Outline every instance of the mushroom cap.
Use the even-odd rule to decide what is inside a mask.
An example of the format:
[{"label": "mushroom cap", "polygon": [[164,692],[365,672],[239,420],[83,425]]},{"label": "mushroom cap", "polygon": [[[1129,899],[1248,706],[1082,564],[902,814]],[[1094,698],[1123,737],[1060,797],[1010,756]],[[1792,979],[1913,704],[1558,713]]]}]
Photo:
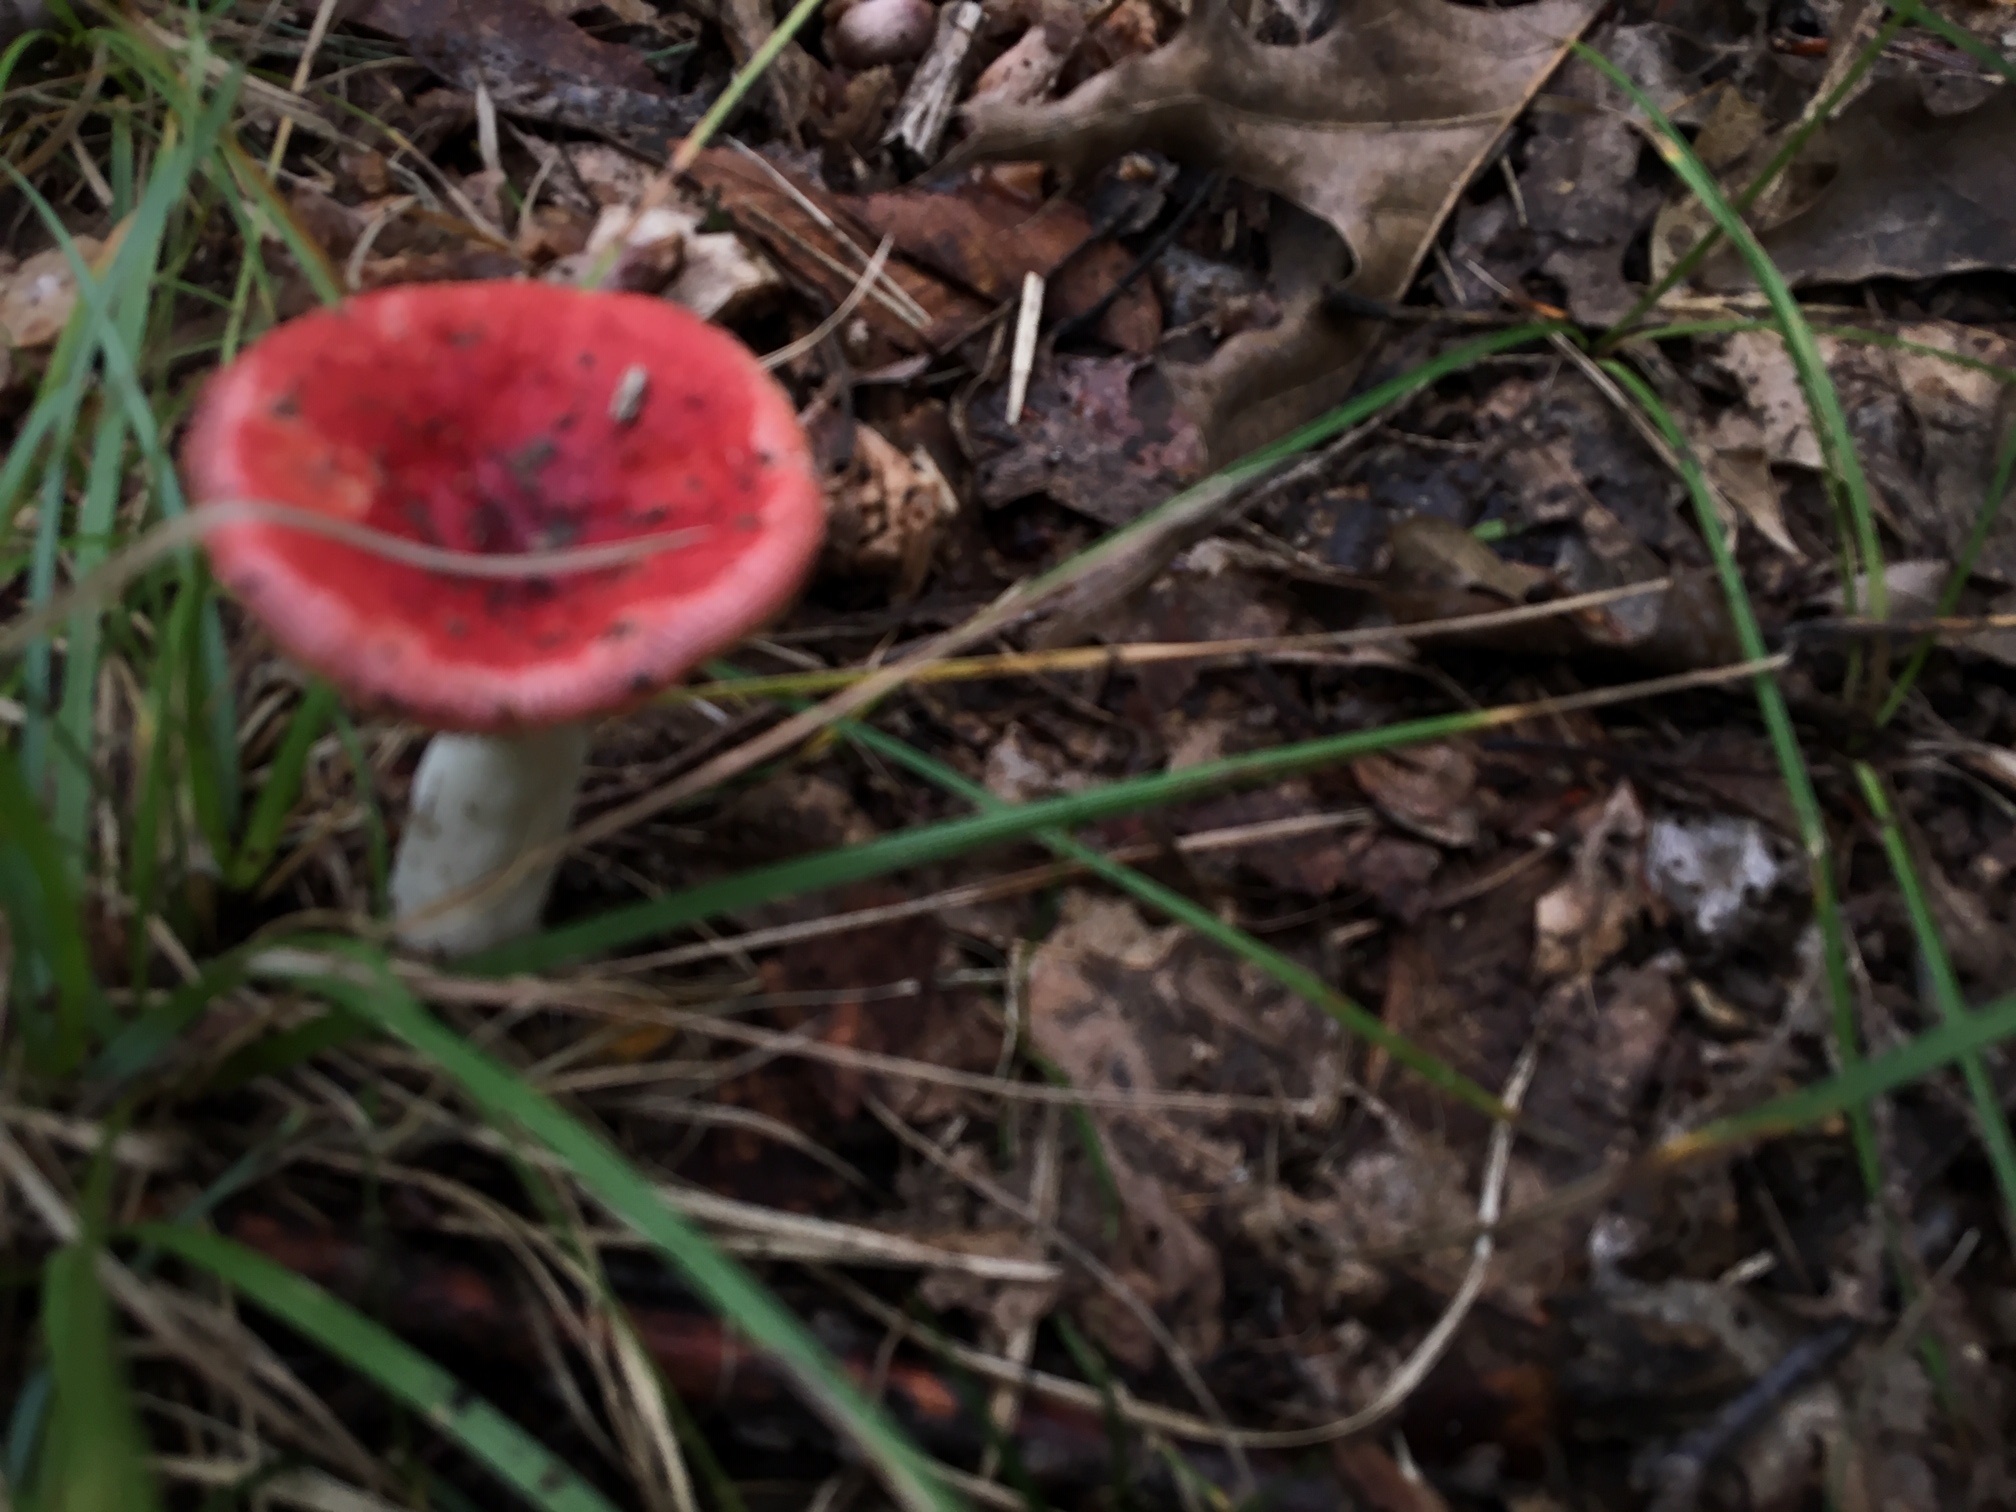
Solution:
[{"label": "mushroom cap", "polygon": [[531,281],[406,285],[363,295],[276,327],[208,382],[181,454],[194,505],[259,500],[304,508],[433,546],[491,554],[551,550],[682,531],[692,538],[609,567],[547,576],[484,578],[440,573],[276,521],[221,524],[206,539],[215,574],[291,655],[361,701],[439,728],[486,732],[534,728],[609,712],[653,694],[783,609],[811,570],[825,535],[825,504],[807,442],[788,397],[740,342],[680,307],[642,295],[589,292]]}]

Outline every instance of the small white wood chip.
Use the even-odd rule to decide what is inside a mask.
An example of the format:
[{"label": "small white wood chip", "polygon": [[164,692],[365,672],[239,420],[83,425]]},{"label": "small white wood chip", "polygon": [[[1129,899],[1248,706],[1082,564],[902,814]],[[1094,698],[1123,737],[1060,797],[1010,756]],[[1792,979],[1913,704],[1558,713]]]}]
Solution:
[{"label": "small white wood chip", "polygon": [[1025,274],[1013,345],[1005,420],[1010,427],[1018,423],[1024,404],[1033,364],[1045,291],[1045,279],[1033,271]]}]

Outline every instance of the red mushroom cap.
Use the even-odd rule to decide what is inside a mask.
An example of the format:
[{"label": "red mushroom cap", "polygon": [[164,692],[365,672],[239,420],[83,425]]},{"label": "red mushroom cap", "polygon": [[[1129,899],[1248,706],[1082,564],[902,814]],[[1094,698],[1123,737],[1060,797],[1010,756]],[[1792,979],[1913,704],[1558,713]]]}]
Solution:
[{"label": "red mushroom cap", "polygon": [[532,281],[410,285],[367,294],[277,327],[209,381],[182,453],[195,505],[260,500],[301,507],[438,547],[495,554],[550,550],[679,531],[693,539],[610,567],[545,577],[481,578],[435,572],[277,522],[223,524],[206,541],[216,574],[291,655],[358,698],[439,728],[484,731],[539,727],[617,709],[661,689],[781,610],[808,574],[822,543],[826,511],[807,443],[788,398],[741,343],[680,307],[640,295],[586,292]]}]

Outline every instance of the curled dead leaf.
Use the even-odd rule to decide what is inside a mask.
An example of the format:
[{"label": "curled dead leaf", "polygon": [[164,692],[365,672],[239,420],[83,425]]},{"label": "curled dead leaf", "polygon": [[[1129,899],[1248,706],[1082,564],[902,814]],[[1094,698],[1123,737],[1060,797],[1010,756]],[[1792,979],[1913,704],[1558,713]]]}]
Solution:
[{"label": "curled dead leaf", "polygon": [[1465,847],[1475,844],[1481,832],[1474,800],[1477,772],[1475,755],[1467,745],[1451,742],[1418,746],[1364,757],[1352,764],[1352,776],[1385,816],[1400,827],[1446,846]]},{"label": "curled dead leaf", "polygon": [[[1916,79],[1878,80],[1810,141],[1788,171],[1789,181],[1811,187],[1765,220],[1760,241],[1791,284],[1851,283],[1874,277],[1925,278],[1970,270],[2016,268],[2016,91],[2004,86],[1973,110],[1948,115],[1934,109]],[[1703,285],[1720,289],[1750,288],[1753,279],[1742,259],[1726,248],[1706,260],[1698,276]]]},{"label": "curled dead leaf", "polygon": [[906,454],[869,425],[854,426],[852,455],[847,467],[829,489],[830,511],[824,570],[845,576],[865,575],[891,579],[891,596],[900,602],[914,596],[926,579],[939,538],[960,507],[956,495],[926,449],[919,447]]},{"label": "curled dead leaf", "polygon": [[1645,817],[1631,785],[1623,782],[1596,811],[1583,813],[1586,824],[1569,876],[1539,899],[1534,910],[1535,935],[1533,968],[1536,977],[1590,977],[1624,946],[1645,905],[1644,859]]},{"label": "curled dead leaf", "polygon": [[[51,345],[66,327],[78,301],[78,287],[69,258],[62,248],[53,248],[27,258],[9,273],[0,274],[0,335],[14,348],[30,350]],[[93,237],[75,237],[75,251],[89,267],[98,265],[105,247]]]},{"label": "curled dead leaf", "polygon": [[415,58],[445,81],[464,91],[486,90],[501,112],[626,138],[644,146],[657,146],[691,129],[707,106],[702,98],[669,96],[635,50],[598,40],[574,22],[531,0],[368,0],[350,19],[404,42]]},{"label": "curled dead leaf", "polygon": [[1060,102],[1031,106],[981,103],[973,112],[974,133],[956,157],[1039,158],[1081,178],[1127,151],[1148,149],[1226,172],[1283,197],[1315,217],[1317,227],[1278,235],[1270,250],[1285,314],[1276,330],[1233,338],[1206,364],[1171,369],[1190,413],[1219,459],[1253,448],[1328,406],[1347,390],[1380,332],[1375,324],[1324,313],[1323,291],[1344,273],[1344,246],[1356,261],[1347,287],[1362,297],[1390,301],[1402,295],[1464,184],[1597,7],[1589,0],[1546,0],[1510,11],[1461,7],[1442,0],[1372,0],[1345,8],[1332,32],[1300,48],[1265,46],[1243,29],[1228,0],[1198,0],[1184,29],[1170,45],[1099,74]]},{"label": "curled dead leaf", "polygon": [[[1090,216],[1071,200],[1044,195],[1039,182],[1029,194],[1017,193],[999,172],[969,176],[948,192],[912,188],[842,201],[874,234],[890,236],[899,253],[992,302],[1016,298],[1028,273],[1046,279],[1045,315],[1052,322],[1086,313],[1111,294],[1129,270],[1133,258],[1115,241],[1097,238]],[[1125,350],[1142,354],[1152,349],[1161,332],[1161,307],[1151,284],[1138,280],[1124,289],[1099,321],[1100,336]]]}]

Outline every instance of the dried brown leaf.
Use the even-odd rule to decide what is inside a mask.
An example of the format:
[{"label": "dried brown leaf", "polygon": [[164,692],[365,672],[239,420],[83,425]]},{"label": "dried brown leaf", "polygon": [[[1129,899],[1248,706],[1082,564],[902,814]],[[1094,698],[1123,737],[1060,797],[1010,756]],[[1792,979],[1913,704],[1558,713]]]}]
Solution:
[{"label": "dried brown leaf", "polygon": [[1366,756],[1351,764],[1354,778],[1383,814],[1401,827],[1445,846],[1464,847],[1476,844],[1481,829],[1475,803],[1477,768],[1475,755],[1466,743],[1448,742],[1420,746]]},{"label": "dried brown leaf", "polygon": [[487,89],[500,111],[656,145],[692,128],[704,108],[704,102],[668,95],[635,50],[597,40],[573,22],[532,0],[369,0],[351,19],[404,42],[415,58],[459,90]]},{"label": "dried brown leaf", "polygon": [[[1032,956],[1025,995],[1032,1042],[1075,1087],[1142,1101],[1139,1106],[1091,1112],[1128,1222],[1110,1263],[1142,1300],[1164,1312],[1185,1346],[1204,1354],[1218,1341],[1223,1284],[1221,1254],[1199,1229],[1215,1209],[1260,1200],[1244,1178],[1262,1157],[1259,1129],[1206,1115],[1158,1108],[1148,1100],[1157,1091],[1200,1091],[1246,1095],[1329,1098],[1341,1090],[1334,1024],[1257,974],[1203,948],[1181,928],[1152,928],[1131,905],[1075,890],[1065,897],[1062,922]],[[1153,1357],[1147,1340],[1127,1311],[1103,1301],[1086,1306],[1087,1319],[1110,1349],[1137,1363]],[[1067,1208],[1086,1192],[1066,1190]],[[1098,1226],[1096,1207],[1080,1216]]]},{"label": "dried brown leaf", "polygon": [[[891,237],[897,251],[987,299],[997,301],[1017,297],[1025,275],[1035,273],[1046,278],[1045,318],[1053,322],[1087,312],[1116,288],[1133,259],[1111,240],[1094,240],[1094,225],[1082,207],[1059,197],[1027,199],[1008,188],[997,174],[973,175],[946,193],[913,188],[842,201],[874,233]],[[1139,280],[1122,291],[1100,322],[1100,335],[1126,350],[1144,353],[1152,349],[1162,329],[1159,303],[1151,285]]]},{"label": "dried brown leaf", "polygon": [[[64,249],[53,248],[25,259],[18,267],[0,275],[0,341],[17,348],[32,349],[52,344],[68,323],[78,299],[77,284]],[[101,244],[89,236],[75,238],[76,252],[89,266],[101,256]]]},{"label": "dried brown leaf", "polygon": [[[1993,476],[1995,451],[2016,407],[2016,339],[1940,321],[1924,321],[1895,327],[1898,338],[1931,351],[1897,349],[1821,335],[1818,346],[1842,395],[1854,440],[1875,488],[1877,507],[1904,541],[1907,554],[1955,559],[1973,531]],[[1759,427],[1766,461],[1817,471],[1822,454],[1790,358],[1775,333],[1737,333],[1725,339],[1717,361],[1743,392],[1748,411]],[[1992,528],[1976,564],[1977,571],[2006,583],[2016,583],[2016,515],[2005,508]],[[2008,370],[2006,377],[1944,358],[1938,352]]]},{"label": "dried brown leaf", "polygon": [[1646,905],[1643,853],[1646,819],[1630,784],[1620,784],[1598,811],[1590,815],[1569,876],[1539,899],[1534,911],[1534,973],[1541,977],[1589,977],[1623,947]]},{"label": "dried brown leaf", "polygon": [[[858,222],[842,198],[792,171],[729,149],[709,149],[695,161],[689,176],[745,234],[756,240],[797,283],[816,291],[835,308],[854,292],[879,239]],[[945,350],[978,329],[989,313],[987,304],[894,254],[855,312],[870,334],[870,345],[848,355],[865,366],[877,366],[895,354]]]},{"label": "dried brown leaf", "polygon": [[[2004,86],[1985,103],[1960,114],[1936,114],[1914,80],[1878,81],[1817,136],[1789,171],[1793,181],[1815,183],[1759,237],[1776,264],[1793,285],[1858,282],[1872,277],[1925,278],[1971,270],[2016,268],[2016,91]],[[1710,258],[1699,276],[1703,284],[1720,290],[1751,287],[1747,265],[1727,249]]]},{"label": "dried brown leaf", "polygon": [[[1227,0],[1199,0],[1182,34],[1158,52],[1123,62],[1052,105],[979,107],[963,155],[1041,159],[1079,176],[1129,150],[1150,149],[1225,171],[1298,204],[1337,234],[1356,260],[1348,288],[1371,299],[1392,300],[1404,293],[1441,222],[1473,172],[1597,7],[1588,0],[1548,0],[1505,11],[1460,7],[1443,0],[1371,0],[1348,7],[1330,34],[1301,47],[1266,47],[1241,28]],[[1277,233],[1272,251],[1286,316],[1276,330],[1233,338],[1207,364],[1172,369],[1215,457],[1234,454],[1280,434],[1345,392],[1379,332],[1374,324],[1323,315],[1322,289],[1343,271],[1341,253],[1331,236]]]},{"label": "dried brown leaf", "polygon": [[904,452],[869,425],[853,427],[851,459],[837,480],[829,480],[830,519],[823,568],[843,576],[870,576],[891,579],[891,595],[899,602],[916,595],[928,574],[938,540],[959,509],[957,497],[925,448]]},{"label": "dried brown leaf", "polygon": [[[970,422],[977,438],[986,443],[1006,443],[1006,448],[983,461],[976,475],[976,493],[984,505],[997,506],[1040,493],[1107,525],[1128,523],[1163,503],[1205,470],[1204,440],[1183,408],[1169,368],[1139,359],[1065,356],[1037,369],[1023,417],[1012,431],[1005,424],[999,391],[975,405]],[[1110,608],[1114,595],[1103,596],[1101,609]],[[1087,446],[1087,436],[1098,436],[1099,445]]]}]

